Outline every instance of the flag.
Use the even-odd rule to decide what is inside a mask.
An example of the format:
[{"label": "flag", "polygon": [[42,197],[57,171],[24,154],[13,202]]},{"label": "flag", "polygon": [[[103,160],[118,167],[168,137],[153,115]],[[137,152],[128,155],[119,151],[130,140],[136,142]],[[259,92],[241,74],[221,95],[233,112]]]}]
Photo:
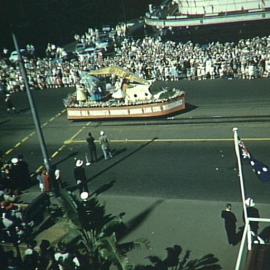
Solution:
[{"label": "flag", "polygon": [[242,160],[247,160],[253,171],[258,177],[261,181],[266,182],[270,181],[270,170],[268,166],[254,158],[239,137],[238,138],[238,144]]}]

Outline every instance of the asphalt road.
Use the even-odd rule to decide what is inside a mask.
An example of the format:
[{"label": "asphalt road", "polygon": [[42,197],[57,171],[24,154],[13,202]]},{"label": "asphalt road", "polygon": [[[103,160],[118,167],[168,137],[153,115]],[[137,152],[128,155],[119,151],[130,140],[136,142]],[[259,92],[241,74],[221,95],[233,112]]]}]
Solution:
[{"label": "asphalt road", "polygon": [[[52,156],[52,163],[56,163],[63,173],[63,177],[70,185],[74,184],[72,173],[75,158],[84,158],[87,148],[84,140],[89,130],[97,138],[100,130],[105,130],[112,141],[112,145],[115,151],[113,159],[108,161],[101,160],[96,164],[87,167],[87,175],[89,179],[89,186],[91,190],[103,189],[109,194],[172,198],[232,201],[240,201],[240,191],[236,168],[236,160],[234,152],[232,128],[236,126],[239,130],[239,135],[246,139],[246,145],[258,159],[270,164],[269,152],[270,140],[269,112],[270,98],[269,92],[270,80],[263,79],[248,81],[237,80],[193,81],[181,81],[170,85],[186,90],[188,107],[185,112],[166,119],[131,121],[71,122],[66,119],[62,100],[71,89],[51,89],[43,91],[34,91],[34,96],[48,149],[49,156]],[[0,113],[1,119],[0,148],[6,160],[20,152],[24,153],[25,159],[30,163],[30,168],[33,172],[42,162],[42,158],[30,111],[25,93],[17,93],[13,98],[19,113],[15,114],[7,114],[2,105]],[[247,194],[254,197],[256,201],[269,203],[269,185],[260,182],[248,166],[244,166],[244,171]],[[162,87],[159,83],[155,87]]]}]

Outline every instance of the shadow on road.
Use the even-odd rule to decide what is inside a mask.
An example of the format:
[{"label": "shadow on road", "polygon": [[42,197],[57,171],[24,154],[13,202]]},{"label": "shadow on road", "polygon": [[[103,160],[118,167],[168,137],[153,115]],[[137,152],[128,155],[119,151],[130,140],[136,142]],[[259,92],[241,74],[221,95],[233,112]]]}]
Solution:
[{"label": "shadow on road", "polygon": [[27,108],[22,108],[18,110],[18,113],[23,113],[29,111],[30,111],[30,107],[25,107]]},{"label": "shadow on road", "polygon": [[118,232],[118,239],[120,240],[126,236],[140,226],[146,219],[155,208],[163,202],[163,200],[158,200],[156,201],[142,212],[127,222],[125,228]]},{"label": "shadow on road", "polygon": [[1,125],[5,124],[6,123],[10,122],[10,120],[3,120],[5,121],[1,121],[0,124]]},{"label": "shadow on road", "polygon": [[[112,164],[100,171],[89,179],[88,178],[88,182],[92,181],[97,177],[104,173],[105,172],[109,170],[120,163],[121,162],[133,155],[147,146],[156,140],[158,138],[154,137],[151,141],[144,143],[146,144],[141,145],[136,149],[128,154],[119,159]],[[126,151],[126,148],[122,148],[124,149],[119,149],[118,151],[114,151],[114,154],[115,156],[118,155],[123,152]]]},{"label": "shadow on road", "polygon": [[191,103],[186,103],[186,107],[182,112],[181,110],[181,114],[187,113],[194,110],[198,108],[198,106],[190,104]]},{"label": "shadow on road", "polygon": [[184,270],[219,270],[223,268],[218,264],[219,260],[212,254],[208,254],[199,259],[190,259],[191,253],[190,249],[184,253],[182,257],[179,257],[182,255],[183,251],[182,247],[178,245],[173,245],[175,246],[166,248],[167,252],[167,255],[165,259],[161,259],[160,257],[156,256],[148,256],[147,259],[152,263],[149,265],[137,265],[134,270],[167,270],[171,269]]},{"label": "shadow on road", "polygon": [[77,150],[76,152],[73,152],[68,155],[55,163],[52,165],[56,166],[62,163],[70,158],[74,157],[78,154]]},{"label": "shadow on road", "polygon": [[98,195],[108,190],[114,185],[116,181],[114,180],[110,181],[110,182],[103,185],[94,191],[93,194]]}]

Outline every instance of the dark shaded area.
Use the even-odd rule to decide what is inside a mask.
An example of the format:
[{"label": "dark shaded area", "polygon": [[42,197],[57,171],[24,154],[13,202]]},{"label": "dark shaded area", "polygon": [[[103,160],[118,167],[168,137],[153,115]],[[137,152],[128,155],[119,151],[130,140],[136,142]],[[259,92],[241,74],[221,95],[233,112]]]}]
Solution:
[{"label": "dark shaded area", "polygon": [[[158,138],[153,138],[152,140],[142,145],[141,145],[136,149],[123,157],[119,159],[109,166],[99,172],[93,176],[89,179],[88,178],[88,182],[94,180],[94,179],[118,164],[134,154],[141,150],[147,146],[155,140]],[[114,156],[115,156],[127,150],[125,149],[127,148],[122,148],[124,149],[115,150],[115,148],[112,152]]]},{"label": "dark shaded area", "polygon": [[21,108],[19,111],[18,109],[18,113],[23,113],[29,111],[30,111],[30,107],[26,107],[25,108]]},{"label": "dark shaded area", "polygon": [[186,28],[187,27],[171,28],[173,29],[164,28],[163,31],[157,31],[155,28],[147,27],[146,30],[149,33],[160,35],[166,40],[167,39],[177,41],[182,40],[180,41],[186,42],[191,40],[197,43],[206,44],[212,42],[236,42],[240,39],[244,39],[257,36],[261,36],[260,37],[269,35],[269,20],[265,20],[257,21],[256,21],[228,23],[220,24],[207,25],[203,25]]},{"label": "dark shaded area", "polygon": [[94,191],[93,194],[98,195],[106,191],[112,187],[116,181],[114,180],[110,181],[110,182],[103,185]]},{"label": "dark shaded area", "polygon": [[[124,156],[116,161],[112,164],[100,171],[93,176],[89,179],[87,181],[89,182],[94,180],[94,179],[102,174],[107,171],[114,167],[118,164],[123,161],[129,157],[147,146],[155,140],[158,138],[153,138],[152,140],[142,145],[141,145],[136,149],[130,153]],[[126,151],[126,148],[123,148],[119,149],[113,149],[112,152],[114,157],[120,154],[125,151]],[[69,191],[73,191],[78,188],[78,185],[70,185],[72,186],[68,186],[67,188]]]},{"label": "dark shaded area", "polygon": [[266,243],[270,243],[270,226],[268,226],[262,230],[259,235],[265,242]]},{"label": "dark shaded area", "polygon": [[[199,259],[191,259],[191,251],[187,250],[183,255],[183,250],[181,246],[175,244],[174,246],[166,248],[167,252],[167,255],[165,259],[161,259],[160,257],[156,256],[151,256],[147,257],[151,263],[151,265],[139,265],[134,268],[137,270],[167,270],[171,269],[184,270],[217,270],[222,269],[218,262],[219,260],[212,254],[208,254]],[[182,254],[182,259],[181,257]]]},{"label": "dark shaded area", "polygon": [[163,200],[157,200],[151,205],[147,208],[141,213],[136,216],[127,222],[125,227],[121,229],[123,230],[118,232],[118,239],[122,239],[123,238],[140,226],[150,214],[157,206],[163,202]]},{"label": "dark shaded area", "polygon": [[252,249],[248,254],[247,262],[246,267],[245,269],[250,270],[267,270],[269,269],[270,261],[270,255],[269,257],[270,251],[270,246],[269,244],[267,245],[253,245]]},{"label": "dark shaded area", "polygon": [[56,166],[62,163],[71,158],[76,156],[78,154],[77,150],[76,152],[73,152],[68,155],[65,157],[64,157],[60,160],[54,163],[55,167]]},{"label": "dark shaded area", "polygon": [[0,12],[0,27],[1,37],[0,44],[6,47],[13,48],[11,40],[11,29],[17,33],[17,37],[23,47],[26,43],[31,43],[38,47],[44,47],[49,42],[51,42],[63,45],[73,40],[73,35],[76,33],[82,34],[90,27],[99,27],[110,24],[115,25],[117,22],[139,17],[144,15],[149,3],[161,3],[157,0],[153,1],[148,0],[138,3],[134,0],[101,0],[97,1],[93,0],[41,0],[37,1],[33,0],[2,0]]},{"label": "dark shaded area", "polygon": [[6,123],[10,122],[10,120],[3,120],[5,121],[1,121],[0,124],[1,125],[5,124]]}]

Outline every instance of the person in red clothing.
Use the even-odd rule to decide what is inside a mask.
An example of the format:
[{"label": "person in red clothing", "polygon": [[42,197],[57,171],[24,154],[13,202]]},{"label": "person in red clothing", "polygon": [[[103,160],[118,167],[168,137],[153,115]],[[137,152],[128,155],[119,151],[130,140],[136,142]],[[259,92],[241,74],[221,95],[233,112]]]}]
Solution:
[{"label": "person in red clothing", "polygon": [[44,191],[48,193],[52,192],[52,183],[51,178],[47,170],[48,169],[44,169],[42,172],[42,176],[44,180],[43,179],[44,187]]}]

